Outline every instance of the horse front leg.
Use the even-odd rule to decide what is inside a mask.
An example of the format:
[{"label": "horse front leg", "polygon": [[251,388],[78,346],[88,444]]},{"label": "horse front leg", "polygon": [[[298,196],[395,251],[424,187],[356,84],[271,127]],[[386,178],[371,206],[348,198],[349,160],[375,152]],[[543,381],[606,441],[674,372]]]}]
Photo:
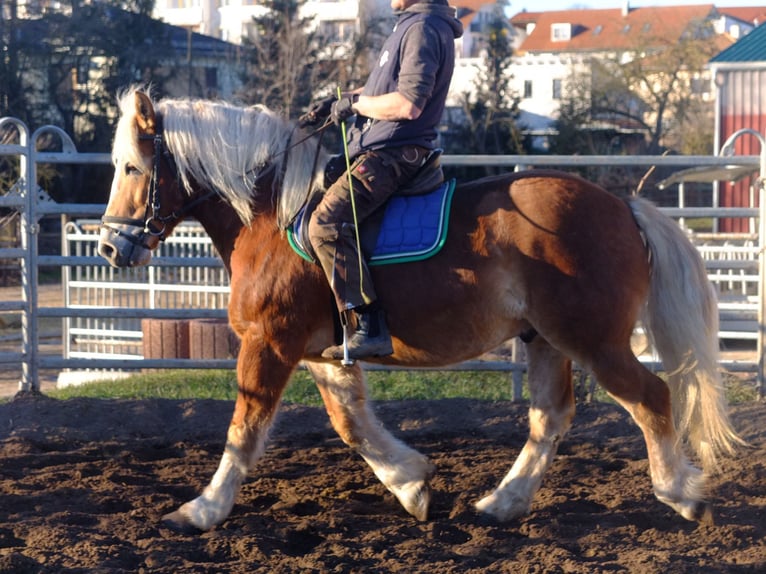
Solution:
[{"label": "horse front leg", "polygon": [[246,333],[242,340],[237,366],[238,392],[233,416],[228,429],[225,448],[218,467],[212,479],[200,496],[184,504],[177,510],[163,517],[163,521],[170,526],[183,531],[208,530],[227,518],[234,504],[242,483],[264,451],[266,439],[278,407],[282,394],[297,361],[290,363],[285,360],[285,355],[270,345],[265,344],[262,338]]},{"label": "horse front leg", "polygon": [[358,364],[348,367],[327,363],[306,363],[307,368],[314,377],[324,402],[333,427],[345,444],[354,449],[368,464],[378,478],[389,491],[393,493],[408,513],[420,520],[426,520],[431,498],[430,480],[435,469],[426,457],[394,437],[386,430],[374,414],[368,403],[364,373]]},{"label": "horse front leg", "polygon": [[529,413],[530,432],[527,442],[508,473],[494,492],[478,501],[476,507],[478,511],[488,514],[501,521],[511,520],[529,512],[533,498],[540,486],[544,474],[551,464],[560,442],[570,427],[575,408],[570,361],[539,336],[528,345],[528,381],[531,398]]}]

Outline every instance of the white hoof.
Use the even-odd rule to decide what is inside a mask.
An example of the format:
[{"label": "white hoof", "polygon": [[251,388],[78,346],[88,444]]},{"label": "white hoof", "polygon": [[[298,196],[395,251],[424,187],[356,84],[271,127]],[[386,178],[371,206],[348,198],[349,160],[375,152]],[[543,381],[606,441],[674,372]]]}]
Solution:
[{"label": "white hoof", "polygon": [[182,511],[183,507],[175,511],[167,514],[162,517],[162,523],[173,530],[187,534],[200,533],[202,530],[192,523],[188,516]]},{"label": "white hoof", "polygon": [[526,499],[497,492],[494,492],[475,503],[475,507],[479,513],[488,515],[499,521],[504,522],[512,520],[522,516],[528,514],[530,509],[530,501]]},{"label": "white hoof", "polygon": [[168,514],[163,517],[163,522],[167,525],[173,528],[184,531],[207,531],[226,519],[233,505],[222,505],[220,501],[214,498],[210,498],[204,494],[191,501],[184,504],[176,511]]},{"label": "white hoof", "polygon": [[431,489],[427,480],[423,481],[415,481],[396,486],[392,486],[390,490],[397,498],[406,511],[420,521],[427,521],[431,497]]},{"label": "white hoof", "polygon": [[714,525],[713,508],[709,502],[703,501],[688,500],[677,502],[663,496],[657,495],[658,500],[672,508],[684,518],[690,521],[710,525]]}]

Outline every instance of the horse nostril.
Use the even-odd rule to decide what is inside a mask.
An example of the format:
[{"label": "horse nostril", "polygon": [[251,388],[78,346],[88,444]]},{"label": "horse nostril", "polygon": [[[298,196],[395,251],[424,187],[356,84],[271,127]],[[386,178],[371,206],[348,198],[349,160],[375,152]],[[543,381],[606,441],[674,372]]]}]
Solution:
[{"label": "horse nostril", "polygon": [[110,245],[102,242],[99,246],[98,251],[99,255],[106,259],[111,261],[113,257],[114,253],[114,248]]}]

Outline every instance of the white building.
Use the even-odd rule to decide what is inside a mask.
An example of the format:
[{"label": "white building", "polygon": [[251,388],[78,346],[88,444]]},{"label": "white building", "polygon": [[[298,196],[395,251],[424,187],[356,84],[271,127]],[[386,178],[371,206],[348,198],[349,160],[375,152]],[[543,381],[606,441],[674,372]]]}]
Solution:
[{"label": "white building", "polygon": [[[255,0],[157,0],[153,14],[155,18],[233,43],[240,43],[243,37],[248,36],[253,17],[264,14],[262,3]],[[303,7],[303,16],[315,18],[317,27],[324,37],[331,39],[331,48],[350,47],[351,40],[362,31],[365,24],[387,20],[394,22],[389,0],[308,0]],[[471,88],[480,61],[481,45],[481,34],[490,20],[497,4],[497,0],[458,0],[449,2],[458,9],[458,15],[465,28],[464,36],[456,41],[457,59],[452,91],[448,105],[457,105],[459,96]]]},{"label": "white building", "polygon": [[[591,61],[595,58],[610,58],[635,52],[637,46],[646,46],[647,51],[652,50],[651,41],[680,40],[694,22],[709,22],[716,35],[710,40],[720,49],[726,48],[737,38],[749,32],[760,19],[766,18],[766,8],[717,8],[712,4],[631,8],[628,1],[623,1],[621,6],[612,9],[521,12],[510,19],[518,35],[511,80],[515,90],[521,97],[522,116],[520,120],[528,130],[544,132],[558,115],[559,104],[565,93],[567,83],[574,73],[588,72]],[[698,85],[701,98],[708,99],[714,97],[709,72],[705,70],[690,71]]]},{"label": "white building", "polygon": [[[266,12],[259,0],[156,0],[153,16],[178,26],[191,28],[195,31],[234,43],[241,43],[242,38],[249,36],[252,19]],[[388,0],[308,0],[303,7],[303,16],[316,18],[318,27],[334,36],[349,39],[353,33],[358,31],[362,22],[390,9]]]}]

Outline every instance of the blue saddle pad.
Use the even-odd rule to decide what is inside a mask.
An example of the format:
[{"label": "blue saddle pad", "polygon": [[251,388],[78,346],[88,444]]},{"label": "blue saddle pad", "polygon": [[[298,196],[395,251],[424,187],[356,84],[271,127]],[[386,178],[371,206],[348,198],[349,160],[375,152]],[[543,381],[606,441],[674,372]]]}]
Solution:
[{"label": "blue saddle pad", "polygon": [[[435,190],[425,194],[410,196],[394,195],[387,203],[375,246],[368,260],[368,265],[380,265],[416,261],[425,259],[434,255],[443,247],[447,235],[449,212],[455,187],[455,179],[444,183]],[[287,231],[289,243],[297,253],[308,260],[312,260],[304,247],[306,239],[302,237],[304,213],[300,213],[293,225]]]}]

